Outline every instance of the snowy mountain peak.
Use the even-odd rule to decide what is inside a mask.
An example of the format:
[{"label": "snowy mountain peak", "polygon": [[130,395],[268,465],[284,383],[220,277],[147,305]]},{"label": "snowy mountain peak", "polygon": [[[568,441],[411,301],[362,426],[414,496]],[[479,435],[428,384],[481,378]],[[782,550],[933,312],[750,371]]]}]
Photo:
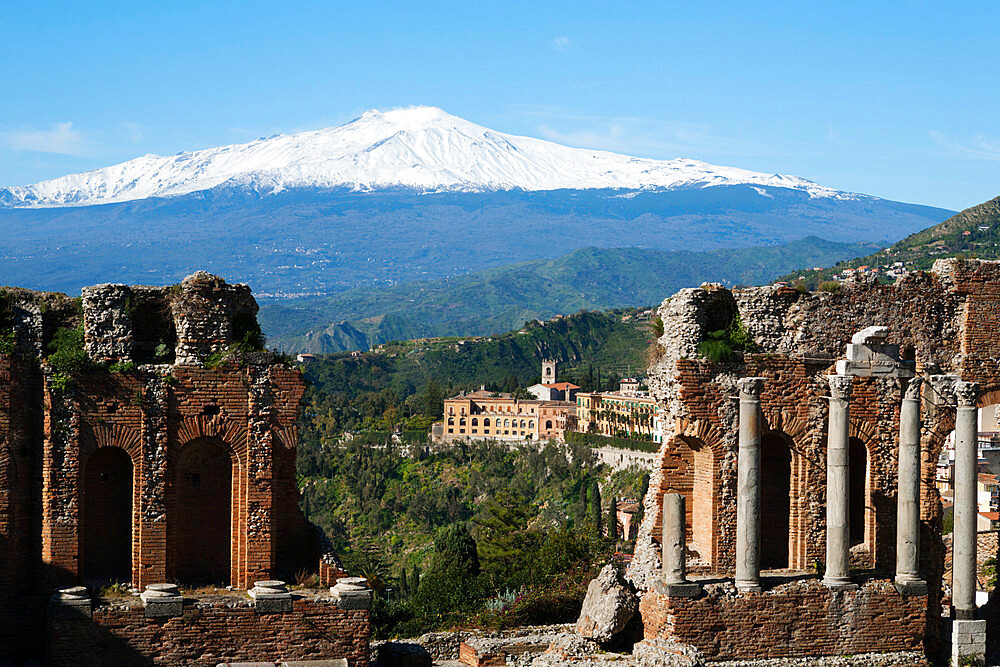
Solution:
[{"label": "snowy mountain peak", "polygon": [[771,175],[681,158],[667,161],[639,158],[603,151],[567,147],[552,142],[494,131],[449,114],[437,107],[417,106],[384,111],[370,110],[350,122],[334,128],[257,139],[251,142],[167,156],[145,155],[125,163],[28,185],[0,188],[0,207],[81,206],[180,195],[226,185],[266,194],[299,187],[347,187],[360,191],[399,186],[424,191],[544,190],[609,188],[626,190],[695,188],[739,184],[797,189],[815,197],[854,198],[848,194],[793,176]]}]

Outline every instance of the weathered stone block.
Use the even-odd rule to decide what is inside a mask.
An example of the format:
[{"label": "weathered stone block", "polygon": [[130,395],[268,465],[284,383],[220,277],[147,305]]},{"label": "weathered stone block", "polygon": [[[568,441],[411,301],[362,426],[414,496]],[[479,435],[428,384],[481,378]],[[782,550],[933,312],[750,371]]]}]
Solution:
[{"label": "weathered stone block", "polygon": [[337,580],[336,586],[331,587],[330,592],[339,609],[348,610],[367,610],[371,608],[372,598],[372,591],[364,577],[342,577]]},{"label": "weathered stone block", "polygon": [[283,581],[277,580],[256,581],[254,587],[247,593],[255,602],[255,610],[257,614],[270,613],[290,613],[293,609],[292,595],[287,590]]}]

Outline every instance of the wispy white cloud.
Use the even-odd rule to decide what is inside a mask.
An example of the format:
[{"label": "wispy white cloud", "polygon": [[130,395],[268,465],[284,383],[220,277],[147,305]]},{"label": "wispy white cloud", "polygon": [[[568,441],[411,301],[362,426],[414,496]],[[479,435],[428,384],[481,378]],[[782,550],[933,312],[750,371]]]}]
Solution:
[{"label": "wispy white cloud", "polygon": [[128,138],[133,143],[138,143],[144,136],[144,128],[138,123],[129,121],[124,123],[123,127]]},{"label": "wispy white cloud", "polygon": [[993,161],[1000,161],[1000,143],[990,140],[983,135],[978,135],[969,143],[962,143],[952,139],[942,132],[938,131],[928,131],[932,140],[940,146],[951,151],[981,159]]},{"label": "wispy white cloud", "polygon": [[51,129],[24,128],[7,132],[0,134],[7,146],[16,151],[23,151],[80,156],[88,154],[91,148],[90,143],[80,131],[73,128],[73,122],[53,123]]},{"label": "wispy white cloud", "polygon": [[570,37],[566,36],[556,36],[552,41],[552,45],[556,50],[563,51],[567,50],[573,46],[573,42]]}]

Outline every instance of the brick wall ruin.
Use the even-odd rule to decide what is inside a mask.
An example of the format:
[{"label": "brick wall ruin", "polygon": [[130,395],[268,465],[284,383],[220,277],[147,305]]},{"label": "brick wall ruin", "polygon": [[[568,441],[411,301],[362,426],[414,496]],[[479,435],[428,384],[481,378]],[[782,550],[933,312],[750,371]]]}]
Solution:
[{"label": "brick wall ruin", "polygon": [[[141,590],[148,584],[163,582],[249,589],[257,580],[295,580],[297,571],[318,572],[326,585],[344,574],[324,546],[324,537],[300,514],[295,476],[298,413],[305,386],[300,373],[264,350],[256,319],[257,305],[246,285],[231,285],[202,271],[171,287],[137,287],[109,284],[85,288],[81,299],[8,288],[0,290],[0,511],[0,658],[37,655],[50,592],[56,587],[83,584],[94,589],[114,581]],[[83,328],[83,344],[67,357],[55,351],[67,333]]]},{"label": "brick wall ruin", "polygon": [[[893,285],[859,282],[843,284],[839,292],[800,292],[789,287],[771,286],[731,291],[714,284],[681,291],[660,306],[665,332],[658,342],[660,355],[649,370],[650,391],[666,409],[664,439],[645,502],[645,516],[628,576],[641,591],[650,591],[644,603],[647,638],[667,627],[682,628],[687,613],[719,619],[718,628],[743,613],[751,615],[786,603],[765,590],[770,600],[757,612],[755,603],[706,602],[710,597],[660,604],[652,590],[660,575],[661,499],[668,492],[686,496],[689,571],[729,576],[735,568],[738,409],[736,381],[742,377],[762,377],[761,556],[763,568],[805,574],[824,562],[825,528],[828,381],[853,334],[874,324],[889,328],[888,342],[899,345],[902,359],[914,362],[917,375],[954,374],[981,385],[980,406],[1000,403],[1000,262],[950,259],[937,262],[932,272],[910,274]],[[851,564],[859,583],[891,580],[895,557],[897,454],[902,385],[893,378],[855,377],[850,405]],[[942,592],[943,555],[940,496],[934,485],[935,463],[954,424],[955,408],[926,381],[922,392],[920,568],[930,587],[927,595],[891,603],[874,595],[856,598],[852,604],[901,605],[903,629],[896,651],[935,643]],[[731,362],[713,363],[699,356],[698,346],[710,332],[726,328],[738,314],[755,344],[753,351],[737,353]],[[851,653],[861,649],[846,641],[812,642],[808,632],[779,641],[792,643],[788,655]],[[742,655],[735,642],[735,657],[780,654],[778,650]],[[818,591],[819,597],[844,594]],[[913,604],[923,609],[915,620]],[[858,608],[860,616],[876,612]],[[793,624],[809,623],[807,615]]]}]

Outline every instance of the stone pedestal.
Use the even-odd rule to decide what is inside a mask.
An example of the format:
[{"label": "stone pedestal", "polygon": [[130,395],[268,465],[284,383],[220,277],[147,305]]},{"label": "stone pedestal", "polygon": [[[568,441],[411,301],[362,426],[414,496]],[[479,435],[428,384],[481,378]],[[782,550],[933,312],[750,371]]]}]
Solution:
[{"label": "stone pedestal", "polygon": [[685,496],[675,493],[664,494],[662,505],[662,561],[663,581],[662,592],[668,596],[683,597],[696,597],[700,592],[700,586],[693,582],[689,582],[686,577],[686,523]]},{"label": "stone pedestal", "polygon": [[739,396],[739,421],[737,511],[736,559],[735,584],[738,590],[746,592],[760,592],[761,486],[761,414],[760,399],[764,378],[749,377],[738,380]]},{"label": "stone pedestal", "polygon": [[901,595],[926,594],[928,585],[919,575],[920,491],[920,432],[921,428],[920,403],[922,380],[918,377],[907,382],[900,412],[900,431],[898,461],[897,524],[897,539],[895,585]]},{"label": "stone pedestal", "polygon": [[176,584],[166,583],[147,584],[144,592],[139,595],[144,605],[145,617],[160,618],[181,616],[183,612],[183,599]]},{"label": "stone pedestal", "polygon": [[74,617],[79,616],[92,617],[92,602],[86,588],[82,586],[59,588],[50,598],[50,609],[53,616],[66,617]]},{"label": "stone pedestal", "polygon": [[284,613],[291,612],[293,608],[292,596],[285,586],[285,582],[277,580],[256,581],[254,587],[247,593],[255,602],[255,610],[257,614],[274,613]]},{"label": "stone pedestal", "polygon": [[978,441],[978,384],[958,380],[954,385],[954,394],[957,402],[955,428],[955,460],[953,568],[952,596],[956,619],[969,620],[974,618],[977,607],[975,600],[977,576],[977,517]]},{"label": "stone pedestal", "polygon": [[856,588],[850,578],[850,536],[849,513],[850,494],[849,479],[849,403],[851,391],[851,377],[840,375],[828,376],[830,387],[827,463],[826,542],[826,569],[823,582],[828,588],[840,590]]},{"label": "stone pedestal", "polygon": [[985,665],[986,647],[986,620],[954,620],[952,627],[952,641],[951,664],[955,666],[972,664],[977,665]]},{"label": "stone pedestal", "polygon": [[343,577],[338,579],[336,585],[330,588],[330,593],[339,609],[371,609],[372,597],[372,591],[364,577]]}]

